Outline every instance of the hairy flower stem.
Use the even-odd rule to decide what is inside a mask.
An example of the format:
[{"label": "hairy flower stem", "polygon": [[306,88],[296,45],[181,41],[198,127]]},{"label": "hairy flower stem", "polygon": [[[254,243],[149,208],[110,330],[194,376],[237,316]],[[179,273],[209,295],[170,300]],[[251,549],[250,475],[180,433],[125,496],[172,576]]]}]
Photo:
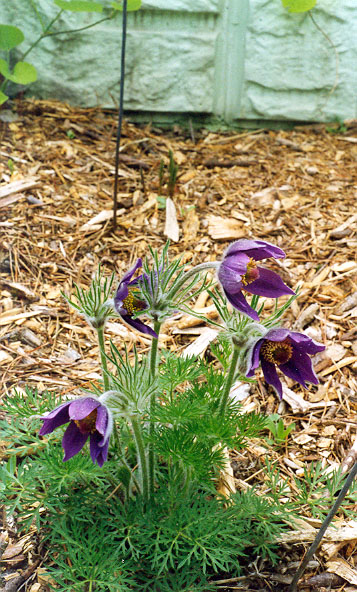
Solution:
[{"label": "hairy flower stem", "polygon": [[189,281],[191,277],[203,271],[211,269],[217,269],[219,265],[219,262],[213,262],[205,262],[194,267],[183,275],[180,279],[175,282],[174,292],[171,295],[172,297],[180,290],[183,285]]},{"label": "hairy flower stem", "polygon": [[[153,440],[154,426],[153,418],[154,416],[156,401],[155,391],[151,394],[150,403],[150,425],[149,430],[150,438],[149,453],[148,457],[149,471],[149,488],[150,496],[152,496],[154,492],[154,480],[155,460]],[[153,379],[155,377],[157,364],[158,338],[153,338],[152,341],[150,356],[150,373]],[[154,330],[159,337],[161,327],[161,323],[158,321],[154,321]]]},{"label": "hairy flower stem", "polygon": [[105,353],[104,332],[104,326],[96,328],[98,338],[100,354],[103,373],[104,392],[109,390],[109,380],[107,366],[107,361]]},{"label": "hairy flower stem", "polygon": [[225,412],[229,395],[233,382],[236,370],[237,364],[239,358],[240,350],[241,349],[234,345],[229,372],[226,382],[221,401],[219,407],[218,412],[221,417],[223,417]]},{"label": "hairy flower stem", "polygon": [[148,473],[147,458],[143,439],[141,427],[139,421],[133,418],[131,420],[135,442],[138,456],[139,476],[139,481],[141,488],[141,492],[146,503],[148,501],[149,493],[149,482]]},{"label": "hairy flower stem", "polygon": [[[119,432],[116,423],[114,422],[113,430],[113,434],[116,446],[117,456],[120,462],[126,467],[128,471],[131,475],[131,480],[134,485],[138,491],[140,491],[140,487],[137,480],[134,475],[132,469],[126,460],[125,456],[125,452],[122,448],[121,443]],[[128,496],[132,495],[132,491],[130,491],[130,484],[129,482],[128,491]],[[107,499],[114,494],[112,492]]]}]

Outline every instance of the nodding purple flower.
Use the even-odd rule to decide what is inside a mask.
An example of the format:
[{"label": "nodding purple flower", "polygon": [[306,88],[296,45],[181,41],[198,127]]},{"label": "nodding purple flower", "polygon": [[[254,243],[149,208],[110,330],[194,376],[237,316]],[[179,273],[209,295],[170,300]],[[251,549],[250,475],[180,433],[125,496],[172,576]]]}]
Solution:
[{"label": "nodding purple flower", "polygon": [[306,381],[316,384],[319,382],[317,377],[313,370],[311,360],[309,356],[324,350],[325,346],[317,342],[305,335],[300,333],[281,328],[276,328],[268,331],[266,335],[255,343],[249,355],[247,377],[254,377],[254,370],[258,367],[260,361],[263,372],[266,381],[276,389],[281,399],[282,397],[282,385],[277,372],[277,367],[288,377],[298,382],[302,387],[307,388]]},{"label": "nodding purple flower", "polygon": [[256,262],[268,258],[284,258],[285,254],[282,249],[264,241],[245,239],[241,239],[230,245],[226,251],[223,259],[218,268],[218,278],[228,300],[232,305],[236,309],[255,320],[259,321],[258,313],[245,301],[242,291],[261,296],[276,298],[288,294],[294,294],[294,291],[284,284],[279,275],[270,270],[257,266]]},{"label": "nodding purple flower", "polygon": [[155,338],[159,338],[156,332],[138,318],[133,318],[134,313],[148,308],[146,302],[139,298],[135,289],[140,277],[138,277],[132,280],[134,274],[142,265],[142,259],[138,258],[135,264],[130,270],[126,272],[120,282],[114,297],[114,307],[116,311],[127,324],[142,333],[147,334]]},{"label": "nodding purple flower", "polygon": [[112,414],[109,408],[98,399],[91,397],[80,397],[80,398],[63,403],[45,416],[41,417],[43,425],[39,432],[41,436],[50,433],[60,426],[69,423],[62,440],[62,446],[64,450],[64,456],[63,461],[67,461],[81,451],[88,438],[90,439],[90,452],[93,463],[97,463],[101,467],[107,459],[109,442],[110,437],[113,427],[113,421]]}]

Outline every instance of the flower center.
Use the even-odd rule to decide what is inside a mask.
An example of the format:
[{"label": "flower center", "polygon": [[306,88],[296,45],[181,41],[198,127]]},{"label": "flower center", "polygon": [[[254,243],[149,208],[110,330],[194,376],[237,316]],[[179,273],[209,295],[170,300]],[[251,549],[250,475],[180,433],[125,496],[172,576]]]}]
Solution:
[{"label": "flower center", "polygon": [[262,346],[260,351],[265,360],[271,363],[278,365],[284,364],[288,362],[292,356],[293,350],[292,346],[286,338],[284,341],[278,342],[266,340]]},{"label": "flower center", "polygon": [[257,268],[255,260],[251,257],[247,265],[247,269],[246,273],[242,276],[241,281],[243,285],[244,286],[245,286],[251,283],[256,280],[259,276],[259,272]]},{"label": "flower center", "polygon": [[128,314],[128,315],[132,316],[135,312],[137,312],[146,308],[145,302],[144,302],[135,296],[134,292],[129,288],[128,296],[127,297],[123,299],[122,303]]},{"label": "flower center", "polygon": [[82,434],[90,434],[95,432],[96,430],[97,409],[94,409],[88,416],[80,420],[74,420],[74,422],[77,426]]}]

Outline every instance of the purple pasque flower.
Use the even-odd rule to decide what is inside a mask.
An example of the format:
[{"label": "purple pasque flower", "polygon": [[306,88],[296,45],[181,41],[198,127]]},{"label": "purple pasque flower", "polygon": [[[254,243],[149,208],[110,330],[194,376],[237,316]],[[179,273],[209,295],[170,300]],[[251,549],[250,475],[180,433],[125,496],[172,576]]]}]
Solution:
[{"label": "purple pasque flower", "polygon": [[256,261],[268,258],[284,258],[285,254],[283,250],[269,243],[260,240],[240,239],[230,245],[226,251],[223,259],[218,268],[218,278],[228,300],[233,307],[255,320],[259,320],[258,314],[246,301],[242,291],[261,296],[276,298],[288,294],[294,294],[294,291],[284,284],[279,275],[272,271],[256,265]]},{"label": "purple pasque flower", "polygon": [[114,297],[114,307],[116,311],[127,324],[144,334],[148,334],[155,338],[159,338],[156,332],[138,318],[133,318],[134,313],[148,308],[146,302],[139,298],[135,289],[135,287],[142,276],[136,278],[132,280],[134,274],[142,265],[142,259],[139,257],[133,267],[125,273],[120,282]]},{"label": "purple pasque flower", "polygon": [[51,432],[58,427],[69,422],[69,424],[64,434],[62,441],[62,446],[64,450],[64,456],[63,461],[67,461],[75,455],[82,449],[88,438],[90,439],[90,452],[93,463],[97,462],[100,468],[107,459],[109,442],[110,437],[113,427],[113,418],[110,409],[98,399],[93,397],[80,397],[80,398],[63,403],[50,412],[45,416],[41,417],[44,423],[40,431],[40,435],[45,435]]},{"label": "purple pasque flower", "polygon": [[254,376],[254,370],[258,367],[260,361],[263,372],[266,381],[276,389],[282,399],[282,385],[276,369],[278,367],[285,375],[299,383],[302,387],[307,388],[306,381],[310,382],[314,384],[318,384],[318,379],[312,367],[312,363],[309,355],[313,355],[325,349],[325,346],[316,342],[306,335],[281,328],[276,328],[268,331],[264,337],[257,340],[249,354],[247,373],[246,376],[250,377]]}]

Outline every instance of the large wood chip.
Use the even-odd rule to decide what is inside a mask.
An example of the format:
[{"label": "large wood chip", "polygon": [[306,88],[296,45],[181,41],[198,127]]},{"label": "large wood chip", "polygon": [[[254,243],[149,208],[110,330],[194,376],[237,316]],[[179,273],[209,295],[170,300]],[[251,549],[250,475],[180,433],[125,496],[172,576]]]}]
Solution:
[{"label": "large wood chip", "polygon": [[216,240],[231,240],[241,238],[247,237],[247,230],[245,224],[235,219],[231,218],[225,218],[218,216],[209,216],[207,220],[208,220],[208,232],[211,237]]},{"label": "large wood chip", "polygon": [[209,345],[217,336],[219,331],[207,327],[202,329],[202,334],[181,353],[183,357],[197,356],[202,354],[206,350]]},{"label": "large wood chip", "polygon": [[[21,192],[39,185],[39,180],[36,178],[28,178],[8,183],[4,186],[0,186],[0,198],[4,198],[11,195]],[[0,206],[1,208],[1,201]]]},{"label": "large wood chip", "polygon": [[172,199],[168,197],[166,200],[166,214],[164,234],[171,240],[175,242],[178,242],[180,234],[180,231],[177,219],[176,207]]},{"label": "large wood chip", "polygon": [[235,481],[228,448],[226,446],[223,451],[224,458],[224,462],[220,473],[217,485],[217,492],[225,498],[229,498],[232,494],[236,493]]},{"label": "large wood chip", "polygon": [[[84,232],[89,231],[93,231],[101,228],[102,223],[105,222],[113,217],[113,210],[103,210],[80,227],[80,231]],[[122,209],[117,210],[117,217],[126,212],[125,208],[120,208]]]},{"label": "large wood chip", "polygon": [[351,566],[348,562],[341,558],[336,558],[327,562],[326,566],[328,571],[338,575],[351,584],[357,585],[357,569]]}]

